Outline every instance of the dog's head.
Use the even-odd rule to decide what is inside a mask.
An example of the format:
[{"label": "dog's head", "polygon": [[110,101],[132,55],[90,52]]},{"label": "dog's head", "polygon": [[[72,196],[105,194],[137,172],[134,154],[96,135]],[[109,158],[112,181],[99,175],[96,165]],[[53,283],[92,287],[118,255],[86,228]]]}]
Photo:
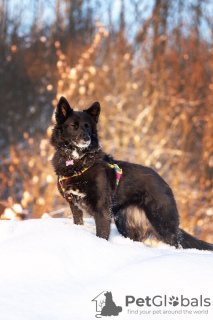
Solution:
[{"label": "dog's head", "polygon": [[55,116],[56,120],[56,124],[51,138],[51,143],[55,148],[62,147],[73,147],[81,149],[85,149],[91,146],[97,145],[97,125],[100,112],[100,105],[98,101],[94,103],[87,109],[82,112],[74,111],[70,106],[67,100],[63,97],[61,97],[58,103],[56,110]]},{"label": "dog's head", "polygon": [[107,292],[103,295],[105,295],[107,300],[112,300],[112,293],[111,292]]}]

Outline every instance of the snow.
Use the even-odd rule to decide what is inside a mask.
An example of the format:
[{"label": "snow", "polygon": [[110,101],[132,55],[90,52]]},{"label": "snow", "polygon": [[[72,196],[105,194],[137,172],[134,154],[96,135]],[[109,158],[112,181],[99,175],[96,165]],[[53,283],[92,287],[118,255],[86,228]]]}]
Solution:
[{"label": "snow", "polygon": [[[213,312],[212,308],[213,300],[213,253],[194,249],[180,250],[161,244],[155,248],[123,238],[112,223],[110,240],[106,241],[95,236],[95,225],[93,220],[88,218],[83,226],[74,225],[72,219],[45,219],[21,221],[0,221],[0,320],[88,320],[97,319],[96,302],[92,300],[104,291],[112,292],[113,300],[117,306],[122,306],[122,312],[116,317],[112,315],[111,319],[125,320],[138,319],[160,320],[183,319],[201,320],[213,319]],[[158,307],[138,306],[134,303],[125,307],[125,297],[130,295],[139,298],[152,297],[157,295],[162,296],[185,297],[189,299],[196,298],[200,301],[200,296],[211,299],[211,307],[191,306],[186,307],[176,306]],[[167,314],[175,310],[180,312],[175,314]],[[200,314],[193,313],[198,310]],[[187,310],[187,314],[182,313]]]}]

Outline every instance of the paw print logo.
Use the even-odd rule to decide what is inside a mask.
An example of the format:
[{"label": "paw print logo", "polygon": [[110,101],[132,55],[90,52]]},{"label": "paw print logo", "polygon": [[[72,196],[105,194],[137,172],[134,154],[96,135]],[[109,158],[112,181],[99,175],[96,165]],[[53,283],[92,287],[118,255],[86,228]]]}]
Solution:
[{"label": "paw print logo", "polygon": [[177,306],[179,304],[178,297],[175,297],[174,296],[170,297],[169,301],[170,299],[169,304],[173,306]]}]

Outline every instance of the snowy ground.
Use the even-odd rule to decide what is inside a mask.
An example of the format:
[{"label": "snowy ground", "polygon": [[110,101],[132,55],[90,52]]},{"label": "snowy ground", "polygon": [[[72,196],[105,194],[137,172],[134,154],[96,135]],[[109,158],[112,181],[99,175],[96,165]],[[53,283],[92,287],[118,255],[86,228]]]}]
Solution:
[{"label": "snowy ground", "polygon": [[[85,226],[74,226],[72,220],[66,219],[42,219],[44,220],[12,221],[0,221],[0,320],[89,320],[96,319],[95,315],[100,314],[96,309],[96,302],[92,300],[104,291],[111,291],[115,304],[122,307],[122,311],[117,317],[112,315],[111,319],[153,319],[158,320],[213,319],[213,253],[194,250],[179,250],[163,245],[156,248],[151,248],[124,238],[120,236],[113,225],[109,242],[95,237],[95,227],[92,219],[85,219]],[[167,297],[167,306],[137,306],[135,302],[126,307],[125,302],[126,296],[133,296],[137,299],[158,296],[154,303],[159,304]],[[175,306],[168,305],[169,297],[177,297],[179,304]],[[211,306],[203,306],[205,298],[210,300]],[[182,304],[190,303],[189,306],[180,306],[182,294]],[[192,301],[199,306],[191,306]],[[102,319],[108,319],[104,315]]]}]

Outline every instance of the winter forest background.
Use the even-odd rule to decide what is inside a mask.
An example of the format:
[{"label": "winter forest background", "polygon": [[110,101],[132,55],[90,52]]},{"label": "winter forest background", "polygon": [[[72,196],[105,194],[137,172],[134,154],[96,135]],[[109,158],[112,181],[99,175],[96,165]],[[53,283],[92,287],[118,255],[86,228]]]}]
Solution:
[{"label": "winter forest background", "polygon": [[[198,237],[213,242],[213,86],[213,6],[211,0],[106,0],[0,0],[0,174],[0,199],[2,204],[20,203],[23,209],[29,212],[28,218],[39,218],[45,213],[51,213],[67,206],[56,189],[56,179],[50,161],[53,151],[49,144],[49,140],[54,122],[54,109],[60,96],[65,95],[75,109],[87,108],[95,101],[99,101],[102,108],[99,129],[103,149],[117,158],[143,164],[151,167],[159,173],[173,189],[180,213],[183,228]],[[69,216],[69,210],[65,210],[64,216]]]}]

